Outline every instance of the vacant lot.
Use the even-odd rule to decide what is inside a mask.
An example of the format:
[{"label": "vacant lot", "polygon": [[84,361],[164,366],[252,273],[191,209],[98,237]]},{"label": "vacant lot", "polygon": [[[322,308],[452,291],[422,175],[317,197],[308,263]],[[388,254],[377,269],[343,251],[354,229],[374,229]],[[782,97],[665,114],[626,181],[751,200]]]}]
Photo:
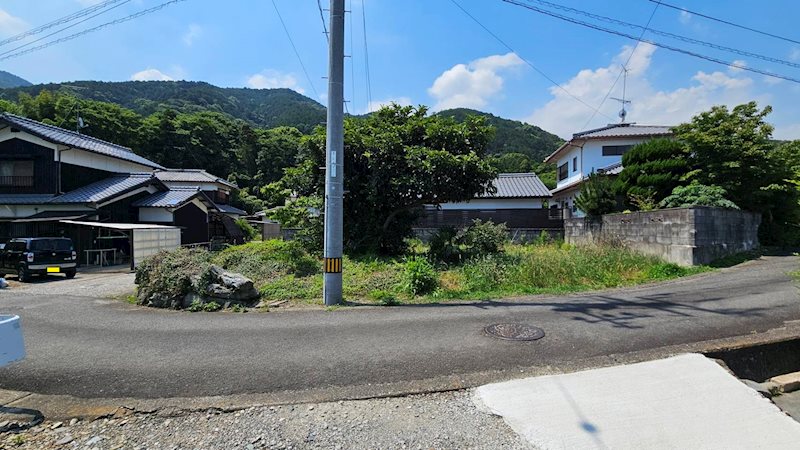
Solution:
[{"label": "vacant lot", "polygon": [[35,277],[31,283],[19,283],[14,275],[9,275],[6,279],[9,283],[10,287],[0,291],[0,295],[8,291],[36,295],[63,295],[108,298],[117,297],[132,294],[134,290],[134,273],[84,273],[79,271],[75,278],[67,279],[62,275],[53,275],[45,277]]}]

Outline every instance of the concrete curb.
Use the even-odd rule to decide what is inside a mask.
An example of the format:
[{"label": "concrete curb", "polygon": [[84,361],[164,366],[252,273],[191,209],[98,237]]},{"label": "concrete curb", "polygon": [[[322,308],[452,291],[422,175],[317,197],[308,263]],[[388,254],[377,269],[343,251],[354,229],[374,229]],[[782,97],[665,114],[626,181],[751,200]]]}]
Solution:
[{"label": "concrete curb", "polygon": [[48,420],[67,421],[72,418],[91,420],[99,418],[122,417],[133,414],[156,414],[167,417],[208,410],[227,412],[262,406],[272,406],[303,403],[318,403],[345,400],[359,400],[402,396],[467,389],[493,382],[544,375],[567,373],[588,369],[641,362],[673,356],[684,353],[705,353],[783,341],[800,337],[800,320],[766,332],[693,343],[669,346],[629,353],[609,355],[559,363],[548,366],[520,367],[503,370],[456,375],[413,381],[352,386],[333,386],[297,391],[284,391],[265,393],[248,393],[224,396],[185,398],[82,398],[60,395],[46,395],[28,392],[0,390],[0,404],[7,408],[17,408],[38,411]]}]

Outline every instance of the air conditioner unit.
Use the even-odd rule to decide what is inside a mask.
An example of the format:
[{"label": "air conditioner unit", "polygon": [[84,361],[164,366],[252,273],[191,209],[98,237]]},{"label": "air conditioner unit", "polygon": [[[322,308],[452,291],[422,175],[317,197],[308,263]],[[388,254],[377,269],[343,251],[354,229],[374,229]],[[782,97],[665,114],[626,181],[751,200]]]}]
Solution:
[{"label": "air conditioner unit", "polygon": [[21,360],[25,357],[25,353],[20,320],[19,316],[4,315],[0,315],[0,368],[12,362]]}]

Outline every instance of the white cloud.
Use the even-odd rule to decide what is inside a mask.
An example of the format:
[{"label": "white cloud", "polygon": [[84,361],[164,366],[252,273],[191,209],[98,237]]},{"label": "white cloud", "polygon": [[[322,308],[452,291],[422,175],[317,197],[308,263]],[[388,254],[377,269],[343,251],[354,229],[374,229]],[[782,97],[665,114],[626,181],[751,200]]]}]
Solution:
[{"label": "white cloud", "polygon": [[83,6],[92,6],[96,4],[98,4],[105,0],[76,0],[77,2]]},{"label": "white cloud", "polygon": [[[715,105],[722,104],[731,106],[755,99],[764,105],[770,99],[766,95],[757,96],[752,92],[753,80],[747,77],[717,71],[709,73],[700,70],[687,81],[688,86],[670,90],[657,90],[646,77],[656,48],[642,42],[629,62],[626,96],[633,103],[628,106],[628,121],[649,124],[673,125],[689,119],[694,115]],[[607,116],[596,114],[591,123],[585,124],[593,112],[557,87],[549,89],[554,98],[524,120],[566,138],[570,137],[572,133],[619,120],[615,117],[620,108],[618,103],[609,99],[603,105],[600,111]],[[564,88],[587,104],[594,106],[599,105],[614,82],[632,49],[626,45],[608,67],[581,70],[573,78],[562,84]],[[609,97],[620,97],[622,89],[621,79]]]},{"label": "white cloud", "polygon": [[28,28],[28,24],[21,18],[14,16],[2,9],[0,9],[0,35],[5,36],[12,36],[23,32]]},{"label": "white cloud", "polygon": [[149,68],[144,70],[137,72],[131,75],[130,79],[133,81],[172,81],[175,79],[173,77],[166,74],[157,69],[153,68]]},{"label": "white cloud", "polygon": [[432,109],[437,110],[457,107],[480,108],[486,105],[491,98],[502,90],[504,80],[497,72],[522,65],[525,62],[514,53],[508,53],[504,55],[494,55],[472,61],[468,64],[458,64],[442,73],[427,91],[437,102]]},{"label": "white cloud", "polygon": [[402,106],[408,106],[412,105],[412,100],[408,97],[395,97],[382,100],[374,100],[370,102],[366,111],[363,112],[367,113],[376,111],[383,106],[387,106],[392,104],[396,104]]},{"label": "white cloud", "polygon": [[794,48],[790,51],[789,56],[789,58],[794,61],[796,61],[800,60],[800,48]]},{"label": "white cloud", "polygon": [[285,74],[278,71],[269,69],[257,74],[252,75],[247,78],[246,85],[251,88],[258,89],[263,89],[286,88],[294,90],[300,94],[304,94],[305,90],[299,86],[297,79],[291,74]]},{"label": "white cloud", "polygon": [[184,34],[182,38],[184,44],[191,47],[195,40],[201,36],[203,32],[202,26],[195,24],[190,24],[187,30]]},{"label": "white cloud", "polygon": [[683,24],[685,25],[690,23],[692,19],[692,14],[684,10],[681,10],[679,14],[679,21]]},{"label": "white cloud", "polygon": [[729,72],[732,73],[740,73],[744,71],[744,67],[748,67],[746,61],[742,60],[734,60],[730,66],[729,67]]}]

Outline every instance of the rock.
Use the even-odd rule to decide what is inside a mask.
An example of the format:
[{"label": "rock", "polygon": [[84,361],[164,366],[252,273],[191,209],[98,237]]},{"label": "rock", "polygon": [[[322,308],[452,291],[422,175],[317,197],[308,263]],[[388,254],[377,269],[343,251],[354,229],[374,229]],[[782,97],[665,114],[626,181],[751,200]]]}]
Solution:
[{"label": "rock", "polygon": [[764,384],[756,382],[752,380],[746,379],[742,379],[743,383],[749,387],[755,390],[767,398],[771,398],[772,394],[768,388]]},{"label": "rock", "polygon": [[54,422],[50,427],[50,429],[54,430],[63,426],[63,422]]},{"label": "rock", "polygon": [[181,307],[185,309],[188,308],[195,302],[205,303],[202,296],[193,292],[185,295],[181,302]]},{"label": "rock", "polygon": [[69,425],[72,426],[76,425],[79,421],[79,419],[75,418],[74,418],[70,420]]},{"label": "rock", "polygon": [[62,446],[68,444],[74,440],[74,438],[69,434],[65,434],[62,438],[55,442],[55,445],[60,446]]},{"label": "rock", "polygon": [[85,444],[87,447],[92,446],[98,443],[104,439],[100,436],[94,436],[88,440]]},{"label": "rock", "polygon": [[244,302],[251,302],[259,298],[258,290],[254,286],[253,281],[240,274],[228,272],[216,265],[212,265],[209,269],[208,276],[211,282],[205,287],[204,296],[216,299]]}]

